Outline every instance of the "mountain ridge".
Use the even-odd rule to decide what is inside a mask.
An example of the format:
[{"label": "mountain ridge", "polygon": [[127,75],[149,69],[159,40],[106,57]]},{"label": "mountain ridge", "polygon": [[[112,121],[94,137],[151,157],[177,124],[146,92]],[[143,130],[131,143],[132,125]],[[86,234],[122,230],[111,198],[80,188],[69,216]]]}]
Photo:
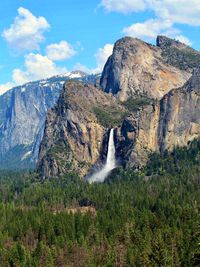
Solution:
[{"label": "mountain ridge", "polygon": [[113,53],[106,62],[100,82],[103,91],[112,93],[122,101],[126,101],[130,97],[140,95],[146,96],[155,99],[160,99],[168,92],[172,89],[182,86],[188,80],[191,75],[190,71],[183,69],[181,69],[166,61],[162,54],[162,50],[160,47],[149,44],[136,38],[128,37],[124,37],[116,42],[114,46]]},{"label": "mountain ridge", "polygon": [[[35,168],[39,153],[39,160],[38,165],[43,177],[56,176],[69,170],[81,171],[79,175],[83,176],[96,164],[101,164],[105,159],[107,151],[108,132],[111,128],[115,128],[114,134],[117,160],[123,165],[139,168],[146,163],[151,153],[156,152],[160,153],[166,149],[170,150],[176,145],[187,145],[187,142],[199,136],[200,131],[198,118],[199,88],[199,67],[200,63],[199,52],[175,40],[162,36],[157,37],[157,46],[152,45],[135,38],[125,37],[115,43],[113,53],[107,60],[100,80],[100,75],[87,75],[81,71],[77,71],[26,84],[9,91],[0,97],[0,168]],[[63,168],[60,164],[48,150],[55,151],[57,139],[53,134],[48,135],[48,131],[54,131],[58,133],[61,142],[64,146],[71,147],[71,160],[75,154],[74,163]],[[71,89],[73,94],[68,98],[66,93],[68,85]],[[167,62],[173,58],[177,59],[175,66],[173,61]],[[93,91],[93,99],[89,97]],[[198,55],[195,62],[194,55]],[[174,46],[177,50],[174,55]],[[65,83],[68,79],[71,83]],[[83,156],[83,162],[79,158]],[[72,137],[70,131],[75,135]],[[166,55],[167,50],[171,51]],[[63,115],[61,111],[66,111]],[[65,137],[65,142],[61,139]]]},{"label": "mountain ridge", "polygon": [[[151,154],[156,152],[161,154],[166,150],[172,151],[175,146],[187,146],[187,143],[200,136],[200,112],[199,108],[200,100],[199,69],[196,64],[192,75],[188,66],[188,72],[163,62],[164,60],[161,55],[161,48],[150,45],[140,40],[126,37],[117,41],[114,47],[113,54],[108,60],[103,71],[100,84],[101,84],[102,96],[111,100],[110,105],[104,107],[104,102],[99,103],[97,96],[92,99],[86,99],[85,90],[87,85],[73,84],[73,90],[80,87],[78,100],[83,102],[84,109],[81,110],[77,101],[74,105],[73,99],[61,97],[53,112],[49,111],[49,117],[53,116],[56,120],[47,119],[44,137],[40,149],[40,153],[38,166],[38,170],[43,178],[56,177],[61,175],[69,171],[76,171],[82,177],[96,164],[105,160],[108,138],[108,133],[111,128],[115,127],[115,133],[116,159],[122,165],[127,168],[140,168],[146,164]],[[96,138],[92,138],[93,142],[88,138],[82,143],[83,132],[82,127],[81,116],[91,111],[90,108],[94,103],[96,100],[98,104],[97,112],[95,115],[99,126],[102,130],[98,139],[101,145],[101,149],[98,149],[97,157],[93,161],[88,156],[86,169],[84,163],[77,168],[77,164],[71,161],[71,166],[62,167],[60,163],[63,157],[65,165],[66,161],[66,157],[62,155],[64,147],[60,151],[56,151],[56,142],[52,142],[49,147],[48,142],[53,139],[47,134],[62,129],[65,134],[60,134],[56,140],[64,141],[65,146],[70,146],[71,152],[79,151],[79,144],[86,145],[91,148],[97,145]],[[135,76],[140,86],[129,95],[127,94],[127,88],[122,81],[127,72],[130,77]],[[110,116],[110,106],[112,110],[112,97],[117,101],[117,108],[124,107],[122,116],[113,123],[108,123],[107,117],[111,121],[117,111]],[[73,145],[70,145],[71,140],[63,137],[70,135],[73,128],[69,128],[65,125],[76,115],[79,109],[79,120],[74,120],[76,132],[74,139]],[[155,71],[156,75],[148,77],[146,84],[142,83],[143,75],[150,64],[152,67],[152,75]],[[114,89],[103,86],[104,81],[110,83],[115,89],[115,81],[122,85],[119,93]],[[95,126],[89,125],[89,121],[85,120],[84,125],[95,132]],[[112,71],[115,76],[115,80],[112,84],[108,78]],[[151,91],[145,91],[143,85],[148,86],[152,82]],[[67,94],[68,88],[67,82],[61,94]],[[181,49],[188,46],[178,43]],[[70,118],[63,115],[70,112]],[[167,80],[173,77],[173,83]],[[53,152],[49,159],[49,151]],[[153,87],[155,80],[157,87]],[[159,88],[167,84],[164,89]],[[172,45],[175,40],[171,40]],[[164,72],[167,75],[163,77]],[[75,158],[71,155],[71,159]],[[85,172],[81,172],[84,168]]]}]

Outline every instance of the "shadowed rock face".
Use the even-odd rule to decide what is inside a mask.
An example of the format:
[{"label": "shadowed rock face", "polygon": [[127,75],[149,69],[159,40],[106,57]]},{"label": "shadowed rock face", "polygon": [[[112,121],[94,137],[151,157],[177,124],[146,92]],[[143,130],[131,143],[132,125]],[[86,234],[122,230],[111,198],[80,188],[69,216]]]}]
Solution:
[{"label": "shadowed rock face", "polygon": [[[116,42],[113,51],[113,53],[108,60],[104,68],[100,83],[103,91],[110,92],[122,101],[126,100],[130,97],[138,95],[144,95],[154,99],[160,99],[172,89],[182,86],[187,81],[190,76],[190,71],[186,68],[178,68],[182,61],[177,64],[170,64],[170,60],[166,60],[167,53],[165,53],[165,46],[170,50],[175,48],[171,44],[168,47],[164,40],[158,39],[158,43],[162,48],[153,46],[142,41],[141,40],[129,37],[125,37]],[[182,53],[182,47],[186,46],[182,44],[176,47],[176,49]]]},{"label": "shadowed rock face", "polygon": [[40,143],[42,139],[47,109],[53,106],[56,102],[63,85],[60,81],[55,81],[51,83],[47,81],[34,82],[26,84],[27,85],[17,87],[5,93],[4,95],[0,96],[0,168],[4,169],[5,168],[13,169],[18,168],[27,168],[34,167],[37,157]]}]

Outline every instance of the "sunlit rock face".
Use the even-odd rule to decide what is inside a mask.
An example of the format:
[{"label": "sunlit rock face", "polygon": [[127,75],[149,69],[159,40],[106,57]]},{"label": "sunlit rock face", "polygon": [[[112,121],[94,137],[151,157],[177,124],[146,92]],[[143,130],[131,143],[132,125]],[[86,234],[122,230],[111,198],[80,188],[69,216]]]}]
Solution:
[{"label": "sunlit rock face", "polygon": [[195,138],[199,137],[200,133],[200,70],[196,70],[191,78],[183,87],[176,90],[173,90],[166,95],[162,100],[160,104],[160,112],[159,135],[159,147],[161,151],[166,150],[171,150],[175,146],[182,146],[187,144],[187,143]]},{"label": "sunlit rock face", "polygon": [[184,86],[173,90],[164,96],[161,100],[157,101],[152,104],[141,107],[140,109],[126,118],[121,126],[118,130],[117,150],[117,154],[126,165],[130,167],[140,167],[146,163],[151,153],[156,152],[161,153],[166,150],[171,151],[174,147],[178,146],[182,147],[187,145],[187,143],[200,136],[200,71],[196,70],[194,74]]},{"label": "sunlit rock face", "polygon": [[110,92],[122,101],[126,100],[130,97],[141,95],[156,99],[160,99],[173,88],[177,88],[184,85],[183,84],[187,81],[191,74],[191,68],[180,68],[181,62],[182,64],[180,53],[183,57],[183,49],[184,45],[178,42],[179,46],[177,44],[176,49],[179,53],[177,57],[178,64],[174,64],[174,61],[167,60],[166,46],[171,52],[175,49],[171,43],[167,47],[167,42],[161,41],[158,37],[158,44],[161,46],[153,46],[135,38],[125,37],[116,42],[114,48],[113,53],[108,60],[103,71],[100,83],[103,91]]},{"label": "sunlit rock face", "polygon": [[66,83],[56,106],[48,112],[43,140],[41,144],[39,156],[38,169],[42,177],[53,177],[58,176],[67,172],[77,172],[82,178],[101,157],[104,149],[104,139],[106,138],[109,127],[104,122],[107,118],[101,118],[101,114],[96,113],[96,108],[100,108],[97,110],[102,113],[107,110],[117,109],[119,113],[124,113],[124,107],[111,95],[106,94],[93,86],[74,81],[70,81]]}]

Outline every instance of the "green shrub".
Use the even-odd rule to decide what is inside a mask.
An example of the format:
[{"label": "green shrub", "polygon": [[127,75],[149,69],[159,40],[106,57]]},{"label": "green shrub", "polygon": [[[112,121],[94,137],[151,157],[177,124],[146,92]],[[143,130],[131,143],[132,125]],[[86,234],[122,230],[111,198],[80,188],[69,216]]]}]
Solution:
[{"label": "green shrub", "polygon": [[131,112],[134,112],[138,110],[140,107],[152,104],[154,103],[154,100],[146,97],[140,97],[136,98],[130,98],[122,104]]},{"label": "green shrub", "polygon": [[109,107],[101,107],[97,106],[93,108],[93,111],[97,118],[97,119],[101,125],[102,123],[102,125],[107,128],[111,128],[120,124],[122,124],[121,123],[127,114],[127,112],[125,111],[120,110],[120,109],[113,106]]}]

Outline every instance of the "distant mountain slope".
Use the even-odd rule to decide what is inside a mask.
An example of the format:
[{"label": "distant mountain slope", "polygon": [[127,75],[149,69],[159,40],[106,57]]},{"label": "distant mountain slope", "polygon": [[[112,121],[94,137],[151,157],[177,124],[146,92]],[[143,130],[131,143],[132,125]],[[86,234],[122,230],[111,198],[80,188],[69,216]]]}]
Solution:
[{"label": "distant mountain slope", "polygon": [[9,169],[34,168],[38,154],[38,148],[43,136],[44,126],[47,110],[55,105],[61,90],[66,80],[71,79],[75,79],[80,80],[86,83],[96,83],[98,79],[99,75],[87,75],[84,73],[79,71],[75,71],[70,73],[49,78],[41,81],[31,82],[13,89],[0,96],[0,169]]}]

